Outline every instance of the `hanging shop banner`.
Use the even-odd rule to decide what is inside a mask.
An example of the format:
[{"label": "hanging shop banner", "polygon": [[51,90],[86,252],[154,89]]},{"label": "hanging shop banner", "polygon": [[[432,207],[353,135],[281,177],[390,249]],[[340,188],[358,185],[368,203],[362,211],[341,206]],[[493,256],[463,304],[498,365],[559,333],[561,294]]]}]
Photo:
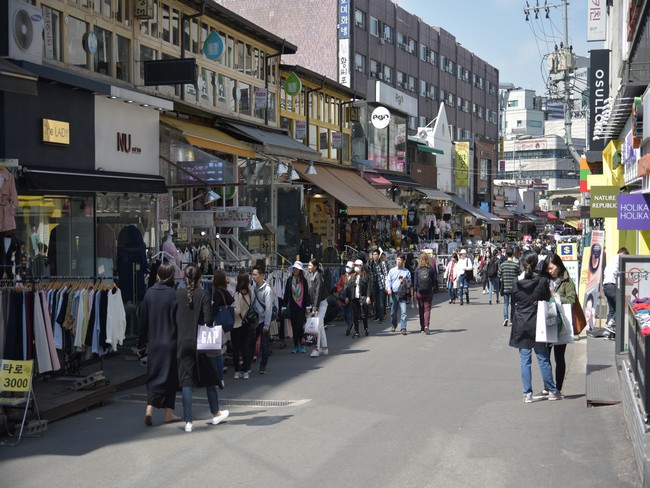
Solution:
[{"label": "hanging shop banner", "polygon": [[377,129],[384,129],[389,125],[391,117],[390,111],[386,107],[378,106],[373,111],[371,115],[371,122],[373,126]]},{"label": "hanging shop banner", "polygon": [[299,77],[298,77],[294,72],[290,73],[285,82],[285,86],[284,86],[286,94],[293,97],[297,96],[301,92],[302,88],[302,83]]},{"label": "hanging shop banner", "polygon": [[618,197],[618,230],[650,230],[650,195],[644,194],[620,194]]},{"label": "hanging shop banner", "polygon": [[606,0],[588,0],[587,39],[588,42],[597,41],[606,41]]},{"label": "hanging shop banner", "polygon": [[605,141],[602,137],[594,138],[594,127],[596,122],[603,122],[603,117],[605,108],[605,104],[609,96],[609,55],[610,51],[606,49],[590,50],[590,85],[587,90],[591,95],[589,100],[590,106],[588,130],[589,146],[591,151],[603,151],[605,146]]},{"label": "hanging shop banner", "polygon": [[210,34],[206,38],[204,42],[203,49],[204,54],[209,60],[215,61],[219,59],[222,55],[224,51],[224,43],[222,38],[216,31],[212,30]]},{"label": "hanging shop banner", "polygon": [[619,188],[610,186],[591,186],[590,211],[590,218],[598,218],[617,217],[618,213],[617,205],[619,193]]},{"label": "hanging shop banner", "polygon": [[207,228],[213,226],[213,212],[209,210],[207,211],[191,211],[181,212],[180,216],[181,226],[187,228]]},{"label": "hanging shop banner", "polygon": [[468,180],[469,142],[455,142],[456,152],[456,187],[468,187],[469,179]]},{"label": "hanging shop banner", "polygon": [[350,88],[351,84],[350,67],[351,62],[350,57],[350,27],[351,23],[350,10],[350,0],[338,0],[338,68],[339,76],[338,80],[340,84]]},{"label": "hanging shop banner", "polygon": [[256,208],[251,206],[241,206],[237,207],[217,208],[214,212],[214,225],[218,227],[248,227],[251,225],[251,221],[256,214]]}]

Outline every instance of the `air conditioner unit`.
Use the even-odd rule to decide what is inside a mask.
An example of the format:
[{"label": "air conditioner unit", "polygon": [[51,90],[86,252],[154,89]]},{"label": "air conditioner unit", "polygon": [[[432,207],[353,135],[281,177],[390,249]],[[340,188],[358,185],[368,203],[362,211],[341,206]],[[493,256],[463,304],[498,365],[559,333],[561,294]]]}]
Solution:
[{"label": "air conditioner unit", "polygon": [[43,48],[43,29],[44,21],[41,9],[25,2],[17,0],[9,0],[5,16],[1,17],[0,30],[6,38],[0,41],[0,57],[7,57],[11,59],[28,61],[37,64],[42,64]]}]

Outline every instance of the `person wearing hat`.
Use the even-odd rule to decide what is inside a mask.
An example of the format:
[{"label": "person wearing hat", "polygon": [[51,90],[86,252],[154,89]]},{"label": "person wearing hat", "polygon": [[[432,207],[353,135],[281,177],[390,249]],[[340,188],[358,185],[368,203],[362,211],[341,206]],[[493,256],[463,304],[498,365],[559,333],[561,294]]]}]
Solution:
[{"label": "person wearing hat", "polygon": [[307,272],[307,279],[309,290],[310,301],[314,304],[312,310],[312,315],[319,318],[317,343],[312,346],[310,357],[317,357],[321,355],[328,355],[327,339],[325,329],[325,319],[328,308],[328,291],[325,282],[320,264],[317,259],[314,258],[309,261]]},{"label": "person wearing hat", "polygon": [[372,302],[374,306],[374,321],[382,323],[384,320],[386,309],[386,293],[384,284],[388,273],[388,268],[381,248],[377,248],[372,251],[372,259],[369,264],[370,272],[372,276],[373,285]]},{"label": "person wearing hat", "polygon": [[297,261],[291,266],[292,274],[286,281],[283,299],[283,305],[289,310],[289,314],[293,335],[294,346],[291,354],[306,353],[305,345],[302,342],[304,329],[308,308],[311,309],[311,303],[308,288],[308,283],[304,275],[302,263]]},{"label": "person wearing hat", "polygon": [[369,306],[371,302],[370,294],[371,290],[371,275],[367,273],[362,260],[358,258],[354,263],[354,277],[348,281],[348,285],[346,288],[346,303],[351,304],[355,332],[352,338],[359,338],[359,320],[363,319],[365,335],[369,336],[368,319]]},{"label": "person wearing hat", "polygon": [[351,331],[353,320],[352,309],[350,304],[346,302],[346,298],[345,294],[349,281],[354,277],[354,264],[352,261],[348,261],[345,266],[345,274],[342,274],[337,284],[337,292],[344,310],[344,317],[346,324],[346,336],[349,336]]},{"label": "person wearing hat", "polygon": [[473,264],[470,258],[468,257],[466,249],[461,249],[458,262],[456,264],[454,271],[458,277],[458,288],[461,307],[463,304],[463,293],[465,293],[466,301],[469,305],[469,281],[466,275],[467,271],[473,270]]}]

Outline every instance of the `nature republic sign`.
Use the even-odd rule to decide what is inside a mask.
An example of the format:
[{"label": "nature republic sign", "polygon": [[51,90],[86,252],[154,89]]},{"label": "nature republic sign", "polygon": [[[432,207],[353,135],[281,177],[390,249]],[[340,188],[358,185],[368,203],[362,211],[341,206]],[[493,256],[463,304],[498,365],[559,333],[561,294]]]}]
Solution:
[{"label": "nature republic sign", "polygon": [[618,213],[617,205],[619,193],[619,188],[615,186],[591,186],[590,213],[590,218],[600,218],[617,217]]}]

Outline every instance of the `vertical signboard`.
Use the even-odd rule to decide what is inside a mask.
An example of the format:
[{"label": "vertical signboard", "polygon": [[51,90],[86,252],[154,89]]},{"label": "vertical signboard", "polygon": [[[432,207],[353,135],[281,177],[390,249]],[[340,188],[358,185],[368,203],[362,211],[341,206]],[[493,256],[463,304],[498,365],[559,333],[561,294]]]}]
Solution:
[{"label": "vertical signboard", "polygon": [[594,138],[594,127],[596,122],[603,122],[603,112],[605,107],[605,103],[609,96],[609,55],[610,51],[606,49],[590,50],[590,80],[589,84],[590,102],[590,111],[588,133],[590,151],[603,151],[605,146],[605,141],[602,137]]},{"label": "vertical signboard", "polygon": [[339,83],[347,87],[351,87],[350,50],[350,0],[338,0],[338,32],[339,48],[338,59]]},{"label": "vertical signboard", "polygon": [[469,142],[455,142],[456,152],[456,187],[468,187],[469,182],[468,178],[469,148]]},{"label": "vertical signboard", "polygon": [[588,6],[587,13],[588,17],[587,32],[587,41],[606,41],[606,0],[588,0]]}]

